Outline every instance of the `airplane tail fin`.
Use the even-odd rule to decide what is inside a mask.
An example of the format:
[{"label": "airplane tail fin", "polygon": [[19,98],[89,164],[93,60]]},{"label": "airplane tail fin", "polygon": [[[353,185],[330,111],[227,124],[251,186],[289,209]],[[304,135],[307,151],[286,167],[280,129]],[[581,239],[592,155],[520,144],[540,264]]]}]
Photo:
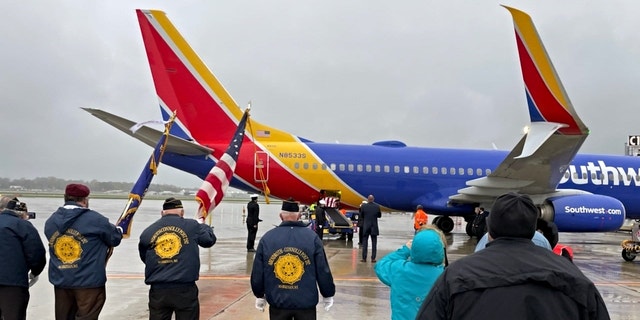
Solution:
[{"label": "airplane tail fin", "polygon": [[[225,142],[232,136],[243,114],[238,105],[218,80],[203,62],[162,11],[137,9],[136,11],[154,83],[158,97],[163,118],[167,119],[173,112],[177,110],[177,119],[175,124],[172,128],[172,134],[188,140]],[[254,122],[255,136],[247,135],[250,140],[266,140],[270,138],[277,138],[282,141],[289,141],[296,138],[288,133]],[[215,155],[220,156],[224,150],[216,150]]]},{"label": "airplane tail fin", "polygon": [[518,51],[524,80],[528,107],[532,125],[542,122],[559,124],[559,126],[551,126],[556,133],[566,135],[588,135],[588,129],[576,113],[548,55],[530,16],[522,11],[506,6],[502,6],[508,9],[513,18]]}]

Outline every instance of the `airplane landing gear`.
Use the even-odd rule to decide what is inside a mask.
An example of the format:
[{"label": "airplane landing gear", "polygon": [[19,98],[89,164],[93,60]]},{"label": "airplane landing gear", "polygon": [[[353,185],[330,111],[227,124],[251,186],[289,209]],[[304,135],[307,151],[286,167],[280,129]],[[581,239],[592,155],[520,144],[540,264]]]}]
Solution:
[{"label": "airplane landing gear", "polygon": [[466,226],[465,229],[466,233],[469,237],[473,237],[474,236],[472,227],[473,225],[472,221],[468,221],[470,222],[466,222]]},{"label": "airplane landing gear", "polygon": [[454,223],[452,219],[448,216],[439,216],[435,218],[434,219],[432,223],[433,224],[439,228],[442,232],[446,234],[451,232],[452,231],[454,227]]}]

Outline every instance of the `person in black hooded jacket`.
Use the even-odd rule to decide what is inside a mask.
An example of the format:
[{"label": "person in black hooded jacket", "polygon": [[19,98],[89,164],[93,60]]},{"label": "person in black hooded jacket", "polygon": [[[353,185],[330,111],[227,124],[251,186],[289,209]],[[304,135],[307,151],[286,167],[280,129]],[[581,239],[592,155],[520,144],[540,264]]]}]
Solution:
[{"label": "person in black hooded jacket", "polygon": [[528,196],[514,193],[510,193],[497,198],[488,219],[488,229],[490,240],[485,249],[451,263],[436,282],[419,310],[417,319],[609,319],[607,308],[600,294],[593,283],[570,261],[532,243],[530,239],[535,231],[538,210]]}]

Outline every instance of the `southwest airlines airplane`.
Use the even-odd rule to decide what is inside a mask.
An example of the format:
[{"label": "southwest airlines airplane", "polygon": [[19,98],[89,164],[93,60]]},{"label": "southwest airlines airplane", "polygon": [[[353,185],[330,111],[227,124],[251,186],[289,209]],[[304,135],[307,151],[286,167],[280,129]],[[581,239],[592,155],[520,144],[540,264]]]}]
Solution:
[{"label": "southwest airlines airplane", "polygon": [[[619,230],[625,218],[640,219],[640,157],[577,154],[589,131],[574,109],[552,64],[530,17],[517,9],[506,7],[512,16],[530,118],[529,130],[511,151],[480,150],[412,147],[397,141],[383,141],[367,145],[354,145],[318,143],[251,120],[247,128],[231,186],[250,192],[265,192],[267,185],[271,195],[283,199],[292,197],[304,204],[312,203],[327,195],[339,195],[341,205],[356,208],[370,193],[386,211],[413,211],[419,203],[431,214],[439,215],[433,222],[443,231],[450,232],[454,225],[451,216],[472,217],[476,206],[490,207],[496,197],[507,192],[514,191],[530,195],[540,210],[541,217],[556,223],[561,232],[597,232]],[[185,40],[163,12],[154,10],[136,10],[163,118],[167,119],[176,110],[177,115],[162,162],[203,179],[225,151],[243,112],[222,85]],[[98,109],[84,108],[90,113],[130,135],[153,147],[163,132],[145,126],[134,134],[129,131],[134,122]]]}]

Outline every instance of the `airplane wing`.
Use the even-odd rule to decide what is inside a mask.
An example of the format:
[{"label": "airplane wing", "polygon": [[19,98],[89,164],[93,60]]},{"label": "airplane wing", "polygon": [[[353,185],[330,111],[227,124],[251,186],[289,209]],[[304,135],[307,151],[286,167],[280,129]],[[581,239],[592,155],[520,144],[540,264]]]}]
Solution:
[{"label": "airplane wing", "polygon": [[511,190],[532,195],[554,193],[562,177],[588,135],[589,131],[575,111],[554,68],[534,25],[529,15],[516,9],[505,6],[513,16],[517,46],[525,85],[527,101],[531,122],[529,132],[525,135],[491,174],[486,177],[471,180],[466,183],[468,187],[458,190],[458,194],[449,197],[451,203],[490,203],[498,196]]},{"label": "airplane wing", "polygon": [[[144,126],[142,127],[134,133],[129,129],[137,123],[99,109],[87,108],[81,108],[84,110],[109,124],[123,132],[135,138],[152,147],[154,147],[162,135],[162,131],[157,130]],[[170,135],[166,147],[165,152],[168,152],[191,156],[200,155],[206,156],[211,154],[213,150],[204,146],[189,141],[176,136]]]}]

